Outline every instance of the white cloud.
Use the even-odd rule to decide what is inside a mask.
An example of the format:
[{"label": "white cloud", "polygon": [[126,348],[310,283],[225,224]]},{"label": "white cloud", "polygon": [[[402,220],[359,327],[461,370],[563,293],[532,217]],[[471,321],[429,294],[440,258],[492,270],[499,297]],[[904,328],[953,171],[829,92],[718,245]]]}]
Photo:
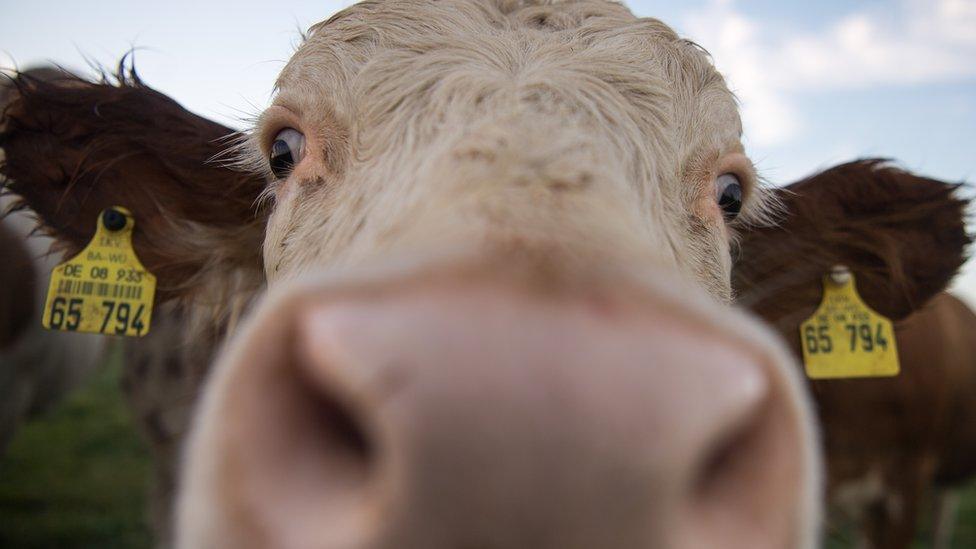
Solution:
[{"label": "white cloud", "polygon": [[733,0],[712,0],[706,7],[689,13],[684,22],[684,31],[713,54],[717,66],[726,76],[741,100],[744,121],[751,140],[761,146],[785,143],[802,128],[802,118],[793,103],[794,94],[887,85],[906,85],[947,81],[976,76],[976,0],[902,0],[884,12],[877,8],[852,12],[816,32],[785,27],[782,21],[761,21],[749,17],[737,8]]},{"label": "white cloud", "polygon": [[719,69],[726,75],[731,86],[742,102],[742,113],[750,138],[761,144],[768,144],[788,139],[798,128],[798,119],[793,109],[776,85],[767,69],[769,53],[762,39],[760,24],[739,13],[729,0],[716,0],[708,8],[689,15],[686,27],[692,38],[711,52]]}]

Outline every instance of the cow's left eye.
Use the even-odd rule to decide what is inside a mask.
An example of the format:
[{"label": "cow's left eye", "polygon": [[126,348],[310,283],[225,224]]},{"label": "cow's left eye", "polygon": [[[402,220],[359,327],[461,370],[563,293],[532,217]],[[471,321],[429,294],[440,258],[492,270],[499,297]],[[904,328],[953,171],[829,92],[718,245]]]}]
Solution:
[{"label": "cow's left eye", "polygon": [[293,128],[286,128],[277,134],[273,142],[269,156],[270,169],[276,178],[283,179],[287,178],[294,166],[300,162],[305,153],[305,138],[303,134]]},{"label": "cow's left eye", "polygon": [[727,222],[736,218],[741,211],[742,203],[742,186],[739,179],[735,174],[727,173],[718,177],[716,182],[717,198],[720,207]]}]

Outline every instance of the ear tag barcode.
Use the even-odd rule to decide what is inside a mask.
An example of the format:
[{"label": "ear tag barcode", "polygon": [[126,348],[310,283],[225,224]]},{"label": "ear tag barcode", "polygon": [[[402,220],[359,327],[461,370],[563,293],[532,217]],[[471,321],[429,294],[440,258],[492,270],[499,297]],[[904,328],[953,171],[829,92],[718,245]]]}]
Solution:
[{"label": "ear tag barcode", "polygon": [[823,300],[813,315],[800,325],[800,334],[804,363],[807,376],[813,379],[824,379],[896,376],[899,372],[899,362],[895,337],[891,321],[875,312],[863,302],[857,292],[855,277],[846,267],[837,266],[823,280]]},{"label": "ear tag barcode", "polygon": [[132,245],[133,215],[122,207],[111,207],[99,214],[95,236],[81,253],[56,267],[52,272],[41,323],[46,329],[128,336],[143,336],[149,331],[156,285],[156,278],[145,269],[138,259]]}]

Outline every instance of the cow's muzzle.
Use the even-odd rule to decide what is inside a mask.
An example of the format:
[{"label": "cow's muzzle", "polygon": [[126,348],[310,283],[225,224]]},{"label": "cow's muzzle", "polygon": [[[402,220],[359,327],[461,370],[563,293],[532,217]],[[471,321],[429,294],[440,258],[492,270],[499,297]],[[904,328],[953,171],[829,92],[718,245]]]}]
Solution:
[{"label": "cow's muzzle", "polygon": [[539,295],[489,283],[456,282],[341,293],[307,289],[264,307],[227,352],[212,382],[190,450],[190,466],[183,490],[180,533],[184,547],[377,548],[795,548],[810,542],[817,515],[813,483],[817,466],[807,412],[779,352],[741,327],[753,321],[733,312],[643,296],[632,300],[596,295]]}]

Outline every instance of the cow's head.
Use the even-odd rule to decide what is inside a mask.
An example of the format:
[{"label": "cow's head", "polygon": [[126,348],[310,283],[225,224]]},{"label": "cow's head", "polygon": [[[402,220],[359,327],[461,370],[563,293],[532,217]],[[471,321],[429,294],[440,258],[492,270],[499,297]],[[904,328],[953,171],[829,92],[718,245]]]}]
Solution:
[{"label": "cow's head", "polygon": [[83,247],[99,209],[117,203],[136,212],[136,251],[160,281],[160,299],[182,298],[224,319],[266,279],[271,290],[227,345],[201,405],[188,459],[180,512],[184,547],[813,547],[819,518],[819,467],[810,412],[791,358],[759,322],[727,306],[732,297],[730,253],[736,234],[765,219],[770,206],[740,143],[741,126],[733,96],[701,50],[656,20],[640,19],[611,2],[363,2],[314,27],[282,73],[275,100],[235,156],[239,172],[209,160],[221,151],[224,128],[192,115],[130,76],[117,85],[18,80],[20,92],[4,118],[5,175],[70,251]]}]

